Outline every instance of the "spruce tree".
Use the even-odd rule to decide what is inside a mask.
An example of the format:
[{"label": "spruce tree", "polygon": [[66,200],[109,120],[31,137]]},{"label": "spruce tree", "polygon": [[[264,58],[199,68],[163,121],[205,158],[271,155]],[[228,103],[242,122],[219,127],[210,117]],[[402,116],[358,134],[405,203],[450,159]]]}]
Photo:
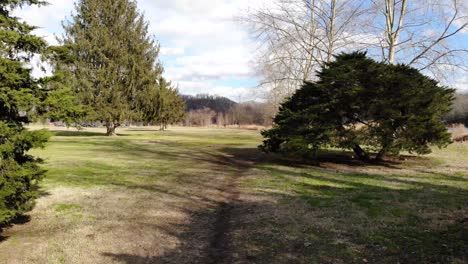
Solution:
[{"label": "spruce tree", "polygon": [[165,79],[161,78],[158,84],[159,91],[157,96],[158,102],[159,113],[156,117],[156,123],[161,126],[161,130],[166,130],[167,126],[181,121],[185,115],[185,110],[186,106],[179,94],[177,89],[173,88],[171,83],[166,81]]},{"label": "spruce tree", "polygon": [[46,3],[36,0],[1,0],[0,5],[0,225],[6,224],[17,216],[32,208],[34,199],[37,194],[37,185],[44,172],[37,166],[38,160],[27,153],[30,149],[44,146],[48,139],[48,134],[44,131],[28,131],[23,125],[29,123],[38,117],[39,110],[43,105],[45,97],[48,93],[40,81],[32,78],[30,69],[26,65],[34,54],[43,54],[47,47],[45,40],[31,34],[35,27],[29,25],[12,16],[12,10],[27,5],[41,5]]},{"label": "spruce tree", "polygon": [[52,47],[54,46],[48,48],[46,53],[43,57],[43,59],[53,66],[53,75],[41,79],[41,82],[45,89],[46,95],[45,99],[41,105],[42,116],[48,118],[53,122],[58,121],[62,122],[68,126],[75,126],[79,127],[80,122],[86,114],[85,108],[81,103],[79,99],[75,94],[72,88],[76,82],[71,73],[63,63],[63,62],[70,61],[70,51],[64,47]]},{"label": "spruce tree", "polygon": [[143,16],[138,12],[136,2],[129,0],[79,0],[76,5],[76,14],[64,25],[65,33],[62,44],[70,51],[69,57],[72,59],[66,64],[69,71],[75,80],[73,89],[82,104],[86,107],[89,121],[99,121],[107,127],[107,135],[115,135],[115,129],[124,122],[136,121],[141,118],[141,102],[147,95],[148,90],[158,79],[162,72],[162,68],[157,59],[159,52],[159,46],[148,36],[148,25]]},{"label": "spruce tree", "polygon": [[141,107],[144,123],[148,125],[159,125],[162,131],[168,127],[166,126],[182,121],[185,115],[186,106],[184,101],[180,95],[177,89],[172,87],[172,84],[161,77],[155,85],[154,87],[151,87],[150,91],[146,93],[146,96]]}]

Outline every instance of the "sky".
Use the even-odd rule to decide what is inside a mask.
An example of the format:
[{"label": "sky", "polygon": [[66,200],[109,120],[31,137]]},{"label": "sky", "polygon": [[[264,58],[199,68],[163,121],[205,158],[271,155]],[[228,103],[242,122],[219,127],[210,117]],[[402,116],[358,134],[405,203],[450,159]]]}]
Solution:
[{"label": "sky", "polygon": [[[149,21],[150,32],[161,45],[161,54],[160,58],[165,68],[164,76],[178,86],[181,93],[194,95],[203,93],[225,96],[237,101],[243,101],[255,99],[254,92],[258,82],[252,62],[252,54],[255,47],[247,31],[235,19],[249,6],[261,4],[263,0],[169,0],[137,0],[139,10],[145,14],[145,18]],[[57,44],[54,36],[60,36],[63,32],[61,22],[72,14],[74,0],[48,0],[49,5],[40,7],[25,7],[20,10],[16,10],[16,15],[24,19],[30,24],[40,27],[34,33],[43,37],[51,44]],[[35,74],[40,74],[37,68]]]},{"label": "sky", "polygon": [[[259,81],[253,65],[253,57],[256,47],[247,30],[235,19],[248,9],[264,6],[269,0],[137,0],[139,9],[144,14],[150,25],[150,32],[161,45],[161,54],[160,58],[165,68],[165,77],[179,87],[180,93],[194,95],[202,93],[219,95],[228,97],[236,101],[245,101],[255,99],[255,91]],[[31,24],[39,27],[35,34],[42,36],[51,44],[56,44],[55,36],[60,36],[62,32],[61,22],[72,14],[74,0],[48,0],[49,5],[40,7],[25,7],[21,10],[17,10],[15,15],[21,17]],[[468,92],[468,76],[461,76],[454,85],[460,90]],[[467,39],[464,33],[462,39]]]}]

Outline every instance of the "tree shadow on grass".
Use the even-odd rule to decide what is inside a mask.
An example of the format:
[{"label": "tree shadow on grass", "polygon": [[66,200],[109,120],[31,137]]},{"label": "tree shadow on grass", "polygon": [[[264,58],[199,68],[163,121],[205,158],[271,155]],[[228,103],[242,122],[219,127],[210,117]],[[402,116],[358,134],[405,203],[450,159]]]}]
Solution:
[{"label": "tree shadow on grass", "polygon": [[[294,236],[301,236],[300,228],[293,225],[312,226],[312,234],[319,234],[318,244],[324,247],[315,245],[315,252],[310,252],[307,258],[297,263],[362,263],[362,259],[375,263],[446,263],[468,259],[468,221],[466,214],[468,192],[465,187],[468,182],[467,178],[425,171],[419,177],[392,174],[393,165],[387,166],[380,164],[361,164],[362,167],[386,168],[387,173],[345,173],[317,170],[321,165],[300,164],[287,162],[281,158],[260,153],[254,148],[239,149],[226,147],[223,151],[236,160],[254,161],[257,169],[271,175],[272,187],[261,185],[254,187],[259,189],[258,193],[276,197],[280,202],[283,212],[278,214],[270,214],[272,219],[268,220],[268,215],[260,222],[267,225],[271,223],[271,229],[279,228],[277,237],[286,236],[291,229],[299,228]],[[261,239],[264,234],[257,234],[253,230],[241,238],[248,241]],[[277,216],[285,214],[289,218],[299,218],[287,225]],[[268,245],[274,245],[275,237],[260,243],[269,252]],[[300,219],[300,211],[311,211],[312,218]],[[286,255],[299,256],[304,253],[293,248]],[[270,258],[260,258],[259,263],[269,263],[265,259],[276,262]],[[288,193],[274,191],[282,190],[282,186],[287,186]],[[281,248],[288,248],[288,244],[279,243]],[[425,180],[424,176],[431,177],[430,181]],[[324,226],[330,226],[324,230],[319,229]],[[327,239],[333,240],[331,244],[327,243]],[[248,211],[239,215],[249,215]],[[339,164],[349,165],[346,161]],[[296,204],[305,204],[305,206],[296,206]],[[367,228],[375,225],[379,228]],[[249,239],[249,234],[256,234]],[[267,186],[269,181],[263,181]],[[310,246],[311,241],[305,243]],[[295,208],[289,211],[288,207]]]},{"label": "tree shadow on grass", "polygon": [[[370,217],[366,223],[359,223],[348,210],[334,211],[340,207],[330,208],[304,203],[300,194],[278,194],[277,196],[288,203],[280,203],[268,201],[249,201],[241,200],[233,202],[231,215],[228,229],[222,231],[226,233],[228,244],[223,246],[220,253],[218,247],[214,247],[218,229],[213,230],[221,204],[216,209],[190,212],[192,218],[186,225],[159,226],[155,223],[154,228],[180,240],[179,246],[156,256],[150,252],[144,254],[132,252],[104,252],[101,254],[116,262],[132,264],[157,263],[284,263],[363,263],[363,259],[370,263],[449,263],[455,259],[466,260],[466,229],[461,222],[452,223],[438,230],[427,230],[423,219],[411,219],[407,221],[422,221],[415,224],[402,223],[394,225],[390,224],[373,231],[366,230],[366,225],[380,224],[380,220]],[[330,187],[326,189],[318,188],[323,194],[332,191],[345,194],[346,188]],[[337,202],[335,197],[323,197],[323,202],[331,204]],[[375,187],[371,191],[383,194],[387,191],[380,187]],[[371,188],[363,184],[361,188]],[[314,185],[307,188],[313,189]],[[383,202],[377,199],[377,203]]]},{"label": "tree shadow on grass", "polygon": [[[28,223],[32,220],[31,219],[30,215],[26,214],[19,214],[8,223],[1,225],[0,226],[0,243],[4,242],[4,241],[8,240],[9,237],[5,235],[3,231],[16,225],[23,225]],[[40,190],[37,190],[37,197],[39,198],[50,195],[50,193],[42,189],[38,189]]]},{"label": "tree shadow on grass", "polygon": [[27,223],[31,221],[31,217],[28,215],[18,215],[18,216],[8,223],[3,225],[0,225],[0,243],[5,241],[9,238],[8,236],[4,236],[2,231],[5,229],[10,228],[15,225],[22,225]]},{"label": "tree shadow on grass", "polygon": [[[353,256],[349,252],[352,248],[347,245],[336,245],[332,239],[327,239],[332,233],[326,230],[320,229],[315,230],[307,229],[312,233],[324,237],[316,240],[309,240],[305,237],[311,233],[298,236],[294,233],[295,237],[289,237],[287,231],[283,231],[271,221],[264,222],[267,214],[278,210],[278,205],[271,202],[239,202],[231,205],[234,209],[233,216],[229,221],[229,230],[210,230],[216,223],[219,207],[212,212],[208,211],[192,212],[191,220],[185,225],[160,226],[156,224],[151,227],[168,235],[176,237],[180,241],[180,245],[159,255],[155,255],[150,252],[143,254],[137,254],[130,252],[106,252],[100,253],[114,262],[130,264],[163,263],[183,264],[188,263],[212,264],[217,263],[312,263],[317,260],[321,263],[335,263],[331,261],[323,262],[331,255],[333,260],[352,260]],[[218,235],[216,231],[225,231],[228,241],[222,248],[214,247]],[[242,219],[237,216],[244,214],[251,218],[257,209],[260,214],[254,216],[255,221],[247,224],[243,223],[246,219]],[[282,224],[293,225],[286,218],[277,219]]]},{"label": "tree shadow on grass", "polygon": [[56,136],[67,137],[91,137],[102,136],[106,136],[106,135],[103,131],[103,133],[87,131],[77,130],[66,130],[68,131],[60,130],[55,130],[51,129],[50,131]]},{"label": "tree shadow on grass", "polygon": [[[321,166],[306,164],[291,164],[289,160],[264,154],[253,148],[222,148],[219,153],[201,150],[188,156],[181,153],[169,153],[169,159],[193,159],[211,164],[219,169],[239,171],[242,177],[250,175],[253,169],[263,171],[292,190],[288,193],[278,192],[265,186],[258,186],[256,197],[270,197],[260,201],[238,200],[232,202],[228,229],[222,230],[230,243],[221,248],[223,252],[217,252],[220,247],[213,247],[217,231],[202,236],[198,235],[215,226],[217,212],[224,206],[219,203],[215,212],[203,211],[194,212],[188,225],[171,227],[165,231],[182,241],[179,247],[157,256],[122,252],[106,252],[102,254],[114,261],[126,263],[330,263],[380,263],[445,263],[458,260],[466,260],[466,221],[459,209],[467,204],[463,200],[468,194],[465,189],[451,186],[382,174],[351,173],[343,175],[316,171]],[[441,175],[443,180],[465,183],[464,179]],[[437,228],[430,227],[433,220],[446,217]],[[142,188],[149,191],[165,191],[136,185],[131,188]],[[191,175],[184,175],[183,179],[190,181]],[[432,219],[431,214],[439,211],[439,215]],[[374,180],[388,185],[375,185]],[[379,167],[374,164],[361,166]],[[203,193],[196,200],[203,200]],[[181,197],[185,195],[170,193]],[[208,185],[204,189],[214,188]],[[381,166],[387,169],[392,167]]]},{"label": "tree shadow on grass", "polygon": [[[104,137],[112,139],[113,138],[123,137],[134,136],[138,134],[119,133],[118,132],[116,137],[113,137],[107,136],[105,132],[97,132],[81,130],[58,130],[50,129],[50,130],[55,136],[68,137]],[[135,132],[139,131],[144,132],[142,131],[147,131],[151,132],[153,130],[127,130],[130,131],[135,131]]]},{"label": "tree shadow on grass", "polygon": [[234,160],[254,162],[258,164],[267,163],[277,164],[299,168],[317,167],[326,168],[321,164],[329,163],[357,168],[372,168],[383,167],[391,169],[401,169],[397,166],[404,163],[394,160],[396,159],[390,160],[370,162],[364,162],[358,159],[354,158],[354,154],[352,152],[328,150],[329,151],[323,151],[315,157],[306,158],[302,157],[281,155],[277,154],[265,153],[256,148],[245,148],[227,147],[220,150],[224,153],[231,156]]}]

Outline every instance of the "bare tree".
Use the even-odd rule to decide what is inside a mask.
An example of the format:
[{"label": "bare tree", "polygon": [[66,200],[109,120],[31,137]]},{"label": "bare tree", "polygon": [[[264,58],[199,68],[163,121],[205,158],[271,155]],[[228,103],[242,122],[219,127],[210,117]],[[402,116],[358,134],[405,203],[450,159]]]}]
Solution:
[{"label": "bare tree", "polygon": [[[373,22],[366,27],[362,27],[368,35],[373,35],[378,37],[377,45],[381,55],[382,59],[390,63],[405,63],[431,74],[441,80],[446,80],[449,76],[454,74],[452,70],[467,71],[466,55],[468,51],[466,45],[452,40],[455,36],[460,34],[468,29],[467,2],[462,0],[371,0],[373,12],[374,10]],[[369,43],[369,50],[373,45]]]},{"label": "bare tree", "polygon": [[241,21],[249,25],[260,46],[257,63],[260,72],[264,79],[261,85],[270,88],[277,98],[283,98],[293,92],[303,82],[314,78],[316,69],[332,59],[334,54],[341,50],[345,50],[354,43],[353,33],[357,27],[353,23],[357,21],[357,17],[367,10],[361,0],[273,0],[267,7],[248,11]]}]

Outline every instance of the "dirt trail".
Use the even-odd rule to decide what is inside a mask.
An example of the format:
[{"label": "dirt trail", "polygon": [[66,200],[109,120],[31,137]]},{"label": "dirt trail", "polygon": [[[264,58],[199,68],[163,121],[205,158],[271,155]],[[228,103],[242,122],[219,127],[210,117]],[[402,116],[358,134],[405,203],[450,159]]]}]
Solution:
[{"label": "dirt trail", "polygon": [[250,169],[254,163],[250,161],[241,161],[234,158],[221,158],[220,161],[228,166],[235,168],[236,170],[235,174],[230,177],[229,178],[221,189],[225,196],[225,201],[220,203],[217,211],[215,223],[213,227],[213,235],[208,252],[208,258],[207,263],[233,263],[230,236],[230,232],[232,231],[233,213],[234,209],[239,205],[240,190],[238,189],[239,181]]}]

